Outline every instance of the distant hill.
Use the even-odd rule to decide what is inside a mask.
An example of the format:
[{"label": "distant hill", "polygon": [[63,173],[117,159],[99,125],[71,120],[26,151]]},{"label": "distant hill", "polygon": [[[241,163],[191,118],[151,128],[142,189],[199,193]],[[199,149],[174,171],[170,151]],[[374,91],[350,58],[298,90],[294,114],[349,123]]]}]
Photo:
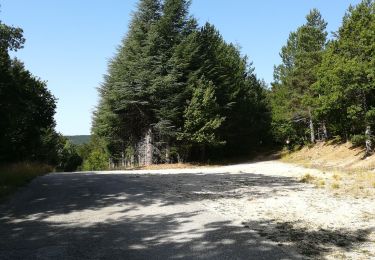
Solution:
[{"label": "distant hill", "polygon": [[74,144],[78,145],[88,143],[89,141],[91,136],[89,135],[76,135],[72,136],[64,136]]}]

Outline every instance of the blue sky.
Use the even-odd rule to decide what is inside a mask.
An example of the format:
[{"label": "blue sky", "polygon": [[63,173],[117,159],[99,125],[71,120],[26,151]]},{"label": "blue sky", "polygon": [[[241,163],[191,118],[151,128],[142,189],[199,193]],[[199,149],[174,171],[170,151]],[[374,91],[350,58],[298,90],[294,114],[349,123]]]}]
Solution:
[{"label": "blue sky", "polygon": [[[5,23],[23,28],[26,41],[25,48],[15,54],[33,74],[48,82],[48,87],[58,99],[56,118],[57,130],[65,135],[90,134],[92,112],[98,101],[97,88],[103,80],[103,76],[106,72],[108,59],[114,55],[116,47],[126,33],[132,12],[136,7],[137,0],[0,0],[1,7],[0,20]],[[305,15],[313,8],[318,8],[327,22],[329,32],[336,31],[340,25],[343,16],[350,4],[359,4],[358,0],[233,0],[192,0],[191,13],[203,24],[207,21],[215,25],[220,31],[226,41],[240,45],[243,54],[248,56],[253,63],[258,77],[263,79],[268,83],[272,82],[273,66],[280,63],[279,52],[288,37],[289,33],[304,23]]]}]

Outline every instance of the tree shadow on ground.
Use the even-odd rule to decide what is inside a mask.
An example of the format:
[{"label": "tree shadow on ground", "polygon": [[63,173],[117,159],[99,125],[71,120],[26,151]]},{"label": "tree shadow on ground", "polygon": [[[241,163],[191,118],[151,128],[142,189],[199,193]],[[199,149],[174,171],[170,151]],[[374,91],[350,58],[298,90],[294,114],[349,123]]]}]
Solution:
[{"label": "tree shadow on ground", "polygon": [[[251,222],[246,227],[227,221],[217,221],[199,210],[187,212],[182,208],[172,213],[162,210],[168,207],[177,208],[189,203],[199,203],[204,200],[212,200],[225,198],[281,196],[284,190],[300,190],[307,188],[293,178],[265,176],[258,174],[231,174],[221,173],[199,174],[138,175],[130,174],[49,174],[37,179],[19,192],[9,201],[0,207],[0,259],[299,259],[299,255],[293,254],[291,248],[295,245],[299,246],[300,241],[306,241],[306,246],[313,247],[306,253],[311,256],[320,256],[317,252],[327,250],[330,245],[340,246],[342,240],[342,247],[349,249],[366,240],[370,230],[361,230],[356,233],[344,230],[338,231],[325,230],[320,232],[298,229],[289,223]],[[285,231],[281,237],[272,237],[272,231]],[[108,208],[113,209],[102,216],[94,214]],[[291,242],[292,245],[278,245],[271,240],[278,242]],[[196,226],[194,220],[200,217],[203,224]],[[79,217],[83,214],[87,214],[89,220],[83,221]],[[145,207],[150,207],[151,211],[137,211]],[[271,232],[261,233],[268,228]],[[70,220],[66,221],[66,216],[71,216]],[[243,188],[246,192],[237,192]],[[320,238],[315,241],[313,237]]]},{"label": "tree shadow on ground", "polygon": [[353,230],[347,229],[331,230],[327,229],[311,230],[298,226],[299,223],[295,222],[283,222],[272,220],[265,221],[252,221],[245,224],[246,227],[250,227],[258,232],[263,237],[278,243],[290,243],[303,255],[314,258],[321,257],[335,249],[341,249],[345,251],[350,251],[356,248],[360,244],[369,241],[369,235],[375,231],[375,228]]},{"label": "tree shadow on ground", "polygon": [[[297,228],[289,223],[251,222],[245,227],[238,226],[229,221],[210,221],[201,228],[183,229],[184,224],[191,222],[191,218],[197,216],[199,212],[160,215],[141,215],[130,217],[124,217],[115,221],[108,221],[87,226],[73,226],[62,223],[54,224],[41,221],[24,222],[20,224],[8,223],[1,227],[1,245],[0,259],[127,259],[297,259],[320,258],[330,251],[330,246],[335,246],[350,250],[367,239],[370,230],[359,230],[355,232],[326,230],[312,231]],[[281,236],[264,231],[265,225],[268,231],[281,232]],[[302,255],[293,253],[296,246]],[[3,235],[7,233],[7,239]]]},{"label": "tree shadow on ground", "polygon": [[43,222],[27,223],[33,227],[27,230],[27,226],[13,225],[8,225],[9,237],[6,241],[1,240],[0,244],[2,249],[0,253],[0,259],[33,259],[37,258],[64,259],[189,259],[297,259],[298,255],[284,253],[279,247],[260,238],[254,233],[228,221],[214,222],[208,223],[201,229],[179,230],[184,222],[189,222],[195,213],[178,213],[180,214],[139,216],[131,218],[125,217],[118,221],[110,222],[84,227],[47,224]]},{"label": "tree shadow on ground", "polygon": [[[21,218],[33,215],[40,218],[44,218],[56,214],[65,214],[79,210],[91,210],[119,204],[123,205],[129,203],[144,206],[160,203],[166,206],[178,203],[187,203],[195,201],[210,200],[225,198],[239,198],[244,196],[263,197],[275,196],[286,190],[300,190],[305,188],[294,178],[265,176],[260,174],[244,173],[236,174],[220,173],[198,174],[185,173],[177,174],[103,174],[81,173],[60,173],[47,175],[37,179],[21,190],[7,203],[0,205],[0,218]],[[242,192],[237,192],[242,189]]]}]

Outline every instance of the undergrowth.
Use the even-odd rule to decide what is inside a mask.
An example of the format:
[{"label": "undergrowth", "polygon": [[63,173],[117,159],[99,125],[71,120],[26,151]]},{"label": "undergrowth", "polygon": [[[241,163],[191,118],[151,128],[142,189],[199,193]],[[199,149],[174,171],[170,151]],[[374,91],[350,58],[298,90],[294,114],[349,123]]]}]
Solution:
[{"label": "undergrowth", "polygon": [[33,162],[20,162],[22,163],[17,163],[5,165],[0,166],[0,200],[6,196],[13,192],[18,188],[26,184],[36,177],[53,171],[55,169],[49,165]]}]

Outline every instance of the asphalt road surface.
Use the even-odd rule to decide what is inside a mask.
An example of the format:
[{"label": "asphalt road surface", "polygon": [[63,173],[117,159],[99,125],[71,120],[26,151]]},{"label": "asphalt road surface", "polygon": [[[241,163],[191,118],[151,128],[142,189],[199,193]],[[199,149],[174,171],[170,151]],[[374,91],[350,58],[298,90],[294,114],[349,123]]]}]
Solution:
[{"label": "asphalt road surface", "polygon": [[[246,225],[230,214],[221,214],[226,209],[221,207],[221,213],[210,204],[221,198],[241,196],[238,191],[245,183],[247,187],[265,187],[276,182],[271,177],[248,173],[229,174],[228,167],[205,170],[200,169],[171,171],[144,172],[53,173],[36,179],[18,192],[0,206],[0,259],[299,259],[299,255],[292,249],[271,241],[261,235],[250,225]],[[289,181],[277,179],[279,186],[287,187]]]}]

